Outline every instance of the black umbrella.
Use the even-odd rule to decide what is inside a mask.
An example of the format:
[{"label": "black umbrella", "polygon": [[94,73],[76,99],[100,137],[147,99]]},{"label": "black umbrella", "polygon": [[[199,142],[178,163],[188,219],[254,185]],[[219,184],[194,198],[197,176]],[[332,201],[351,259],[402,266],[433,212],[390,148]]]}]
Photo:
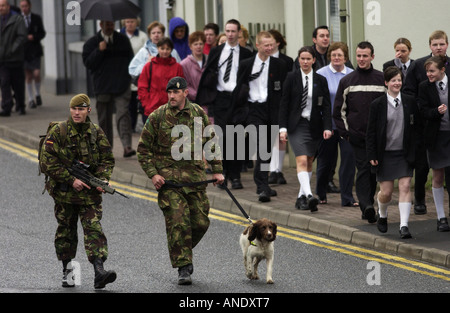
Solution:
[{"label": "black umbrella", "polygon": [[128,18],[136,18],[141,11],[139,7],[130,1],[126,0],[80,0],[81,13],[81,17],[86,20],[91,19],[98,20],[111,21],[115,21]]}]

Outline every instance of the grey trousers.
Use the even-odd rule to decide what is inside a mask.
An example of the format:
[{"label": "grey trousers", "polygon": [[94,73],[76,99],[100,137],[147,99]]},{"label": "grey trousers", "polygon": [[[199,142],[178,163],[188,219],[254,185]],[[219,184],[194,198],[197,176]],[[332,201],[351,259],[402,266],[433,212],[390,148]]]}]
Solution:
[{"label": "grey trousers", "polygon": [[124,148],[132,146],[132,137],[131,118],[129,112],[129,103],[131,95],[131,90],[127,89],[125,93],[119,95],[109,94],[105,94],[97,95],[97,101],[96,106],[98,117],[98,123],[105,133],[112,147],[114,135],[113,130],[113,114],[116,113],[116,121],[118,133],[122,144]]}]

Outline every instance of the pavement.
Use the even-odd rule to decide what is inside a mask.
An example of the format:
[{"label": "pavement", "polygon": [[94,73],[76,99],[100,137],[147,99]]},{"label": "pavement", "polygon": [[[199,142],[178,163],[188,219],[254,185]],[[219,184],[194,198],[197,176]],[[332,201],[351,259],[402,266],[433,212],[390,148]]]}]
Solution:
[{"label": "pavement", "polygon": [[[437,218],[431,191],[427,190],[427,199],[428,213],[424,215],[415,215],[412,209],[409,226],[413,239],[400,239],[398,231],[400,218],[397,203],[398,189],[394,193],[394,198],[388,210],[388,233],[382,234],[377,229],[376,224],[370,224],[361,218],[361,212],[359,208],[341,207],[340,194],[327,194],[328,204],[320,205],[317,212],[302,211],[295,209],[294,205],[299,191],[299,186],[295,168],[289,167],[289,158],[286,157],[283,172],[288,184],[270,186],[279,193],[267,203],[258,202],[252,169],[242,173],[242,183],[245,188],[238,190],[230,190],[253,220],[265,217],[271,219],[280,226],[290,227],[298,230],[307,231],[338,241],[426,262],[443,267],[450,268],[450,232],[441,233],[436,230],[436,224]],[[0,138],[7,139],[30,148],[37,148],[40,135],[44,135],[50,122],[66,120],[69,115],[69,102],[73,95],[54,95],[43,92],[42,96],[44,104],[36,109],[27,108],[27,115],[21,116],[16,112],[9,117],[0,117]],[[152,184],[141,169],[136,156],[128,159],[123,158],[123,150],[115,128],[114,147],[113,151],[116,159],[116,166],[111,180],[122,183],[155,190]],[[241,213],[226,192],[210,185],[207,190],[212,208],[241,215]],[[140,134],[136,132],[133,136],[133,147],[136,148],[139,140]],[[91,116],[93,122],[97,123],[97,114],[95,108],[95,99]],[[312,183],[313,191],[315,184],[315,176],[313,173]],[[446,195],[445,206],[448,209],[448,200]],[[337,177],[334,182],[338,185]]]}]

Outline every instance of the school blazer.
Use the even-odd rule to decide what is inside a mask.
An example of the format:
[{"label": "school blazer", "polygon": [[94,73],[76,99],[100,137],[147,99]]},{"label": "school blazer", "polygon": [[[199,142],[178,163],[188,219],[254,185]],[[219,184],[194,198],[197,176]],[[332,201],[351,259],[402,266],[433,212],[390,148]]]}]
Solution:
[{"label": "school blazer", "polygon": [[[212,106],[214,102],[217,95],[218,73],[218,68],[221,54],[226,44],[222,44],[222,45],[215,47],[211,50],[206,64],[205,69],[200,80],[198,91],[196,99],[196,103],[202,106]],[[251,57],[253,55],[251,51],[245,48],[240,47],[239,58],[239,65],[244,60]]]},{"label": "school blazer", "polygon": [[[387,96],[386,94],[372,101],[370,108],[366,137],[366,148],[368,160],[377,160],[381,165],[386,146],[387,126],[387,121],[388,103]],[[407,162],[413,165],[415,160],[415,148],[416,128],[420,121],[420,117],[416,101],[414,97],[401,92],[401,96],[403,108],[404,129],[403,142],[403,152]]]},{"label": "school blazer", "polygon": [[[301,108],[301,104],[303,89],[303,85],[302,76],[300,70],[296,70],[288,74],[283,87],[282,99],[280,104],[279,121],[280,128],[287,128],[288,132],[293,132],[297,126],[301,118],[302,109]],[[323,130],[332,130],[331,109],[330,95],[328,85],[326,78],[314,72],[313,75],[313,99],[310,123],[310,127],[311,135],[316,139],[323,138]]]},{"label": "school blazer", "polygon": [[28,28],[28,34],[35,36],[33,41],[27,41],[25,44],[25,60],[30,61],[36,58],[43,56],[43,49],[41,44],[41,40],[45,39],[46,33],[43,23],[42,19],[38,14],[31,13],[31,22]]},{"label": "school blazer", "polygon": [[[239,68],[237,79],[237,85],[232,96],[232,113],[234,122],[240,124],[248,121],[249,107],[248,108],[249,86],[249,78],[251,75],[256,56],[243,60]],[[278,125],[278,121],[279,111],[282,94],[282,87],[288,71],[285,62],[280,59],[270,57],[268,76],[268,94],[267,101],[269,108],[269,115],[267,117],[271,125]]]},{"label": "school blazer", "polygon": [[434,148],[436,141],[440,128],[441,122],[441,118],[444,116],[438,112],[438,107],[442,104],[440,99],[436,84],[431,82],[430,83],[428,79],[419,84],[419,109],[424,121],[424,136],[425,146],[430,149]]}]

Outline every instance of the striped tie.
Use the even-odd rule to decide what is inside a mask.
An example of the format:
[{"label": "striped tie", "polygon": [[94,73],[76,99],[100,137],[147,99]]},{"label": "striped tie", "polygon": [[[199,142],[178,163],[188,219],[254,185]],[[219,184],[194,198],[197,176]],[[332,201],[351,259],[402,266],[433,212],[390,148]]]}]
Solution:
[{"label": "striped tie", "polygon": [[261,66],[261,67],[260,71],[251,75],[250,74],[249,81],[250,82],[257,79],[258,78],[259,78],[263,71],[265,66],[265,65],[264,61]]},{"label": "striped tie", "polygon": [[303,110],[305,109],[307,105],[307,101],[309,89],[308,77],[306,75],[305,77],[306,81],[305,85],[303,89],[302,101],[301,105],[301,109]]},{"label": "striped tie", "polygon": [[395,107],[397,108],[399,105],[399,99],[397,98],[393,101],[395,101]]},{"label": "striped tie", "polygon": [[226,84],[229,81],[230,77],[233,60],[233,55],[234,49],[232,48],[229,56],[226,62],[227,62],[227,65],[224,77],[223,76],[223,80]]}]

